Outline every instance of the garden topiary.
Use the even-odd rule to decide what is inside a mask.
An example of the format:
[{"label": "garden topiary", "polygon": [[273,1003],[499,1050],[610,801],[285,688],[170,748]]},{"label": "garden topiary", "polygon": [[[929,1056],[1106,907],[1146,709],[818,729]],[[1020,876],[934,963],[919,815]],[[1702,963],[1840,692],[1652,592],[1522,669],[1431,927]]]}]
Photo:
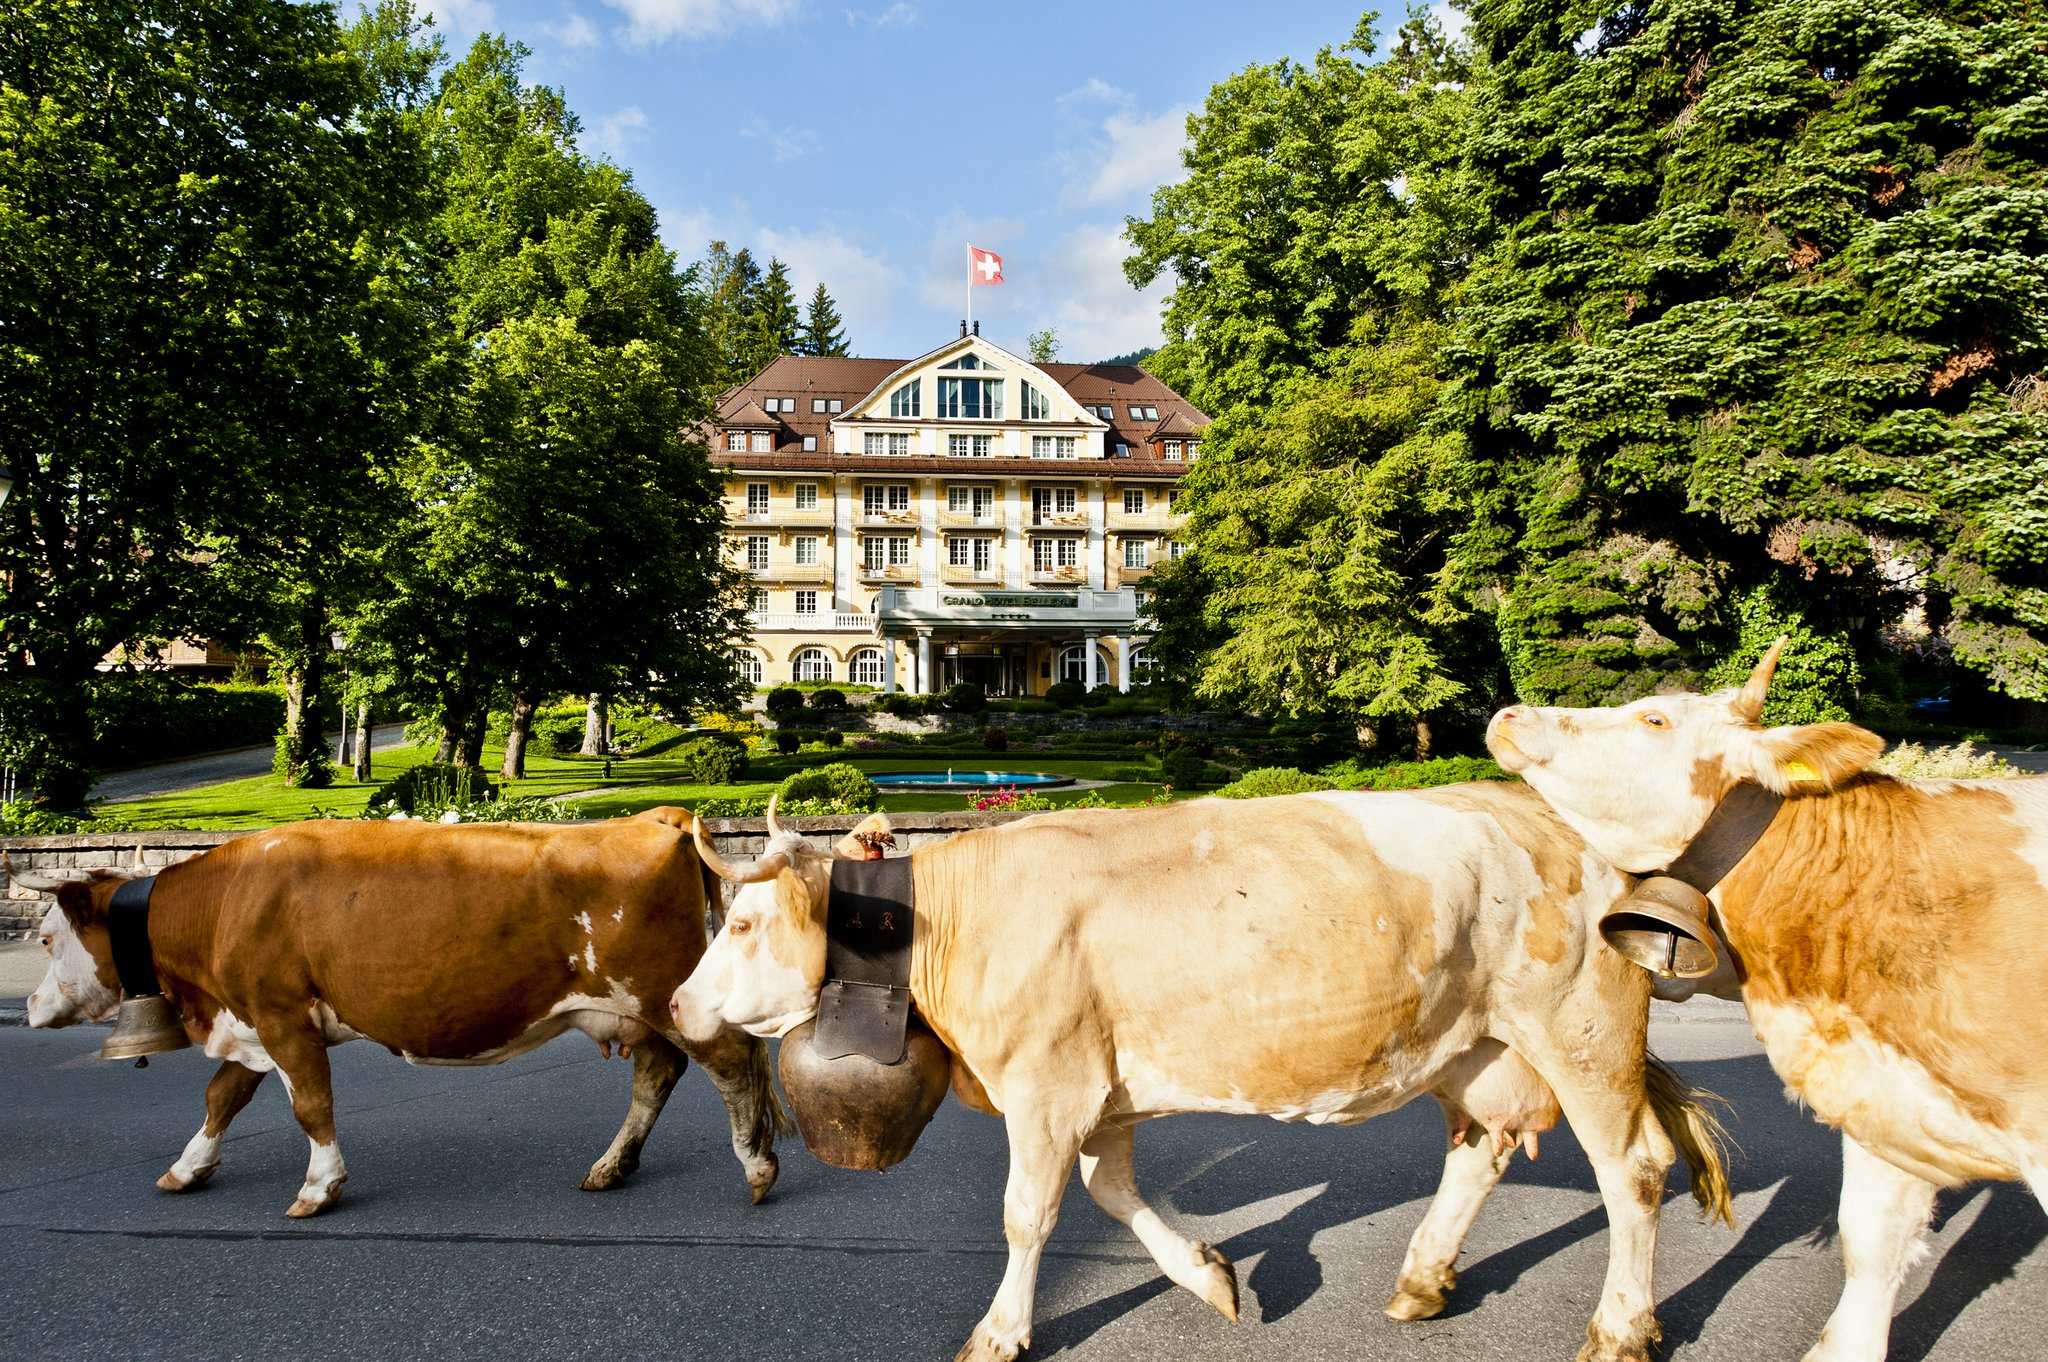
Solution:
[{"label": "garden topiary", "polygon": [[1054,683],[1045,693],[1044,698],[1061,708],[1072,708],[1081,704],[1086,693],[1086,689],[1080,682],[1064,680]]},{"label": "garden topiary", "polygon": [[777,752],[786,755],[795,753],[801,745],[802,736],[795,729],[779,729],[773,733],[771,740]]},{"label": "garden topiary", "polygon": [[1335,782],[1327,777],[1287,767],[1268,767],[1251,770],[1217,791],[1220,797],[1239,799],[1259,798],[1335,789]]},{"label": "garden topiary", "polygon": [[810,695],[807,706],[813,711],[838,711],[847,707],[847,701],[844,693],[836,689],[828,687],[817,690]]},{"label": "garden topiary", "polygon": [[713,738],[694,741],[682,750],[683,763],[693,779],[701,784],[718,785],[736,783],[744,774],[749,763],[745,747]]},{"label": "garden topiary", "polygon": [[982,731],[982,744],[985,750],[996,752],[1006,751],[1009,746],[1009,735],[1003,727],[991,726]]},{"label": "garden topiary", "polygon": [[840,812],[869,812],[879,807],[880,797],[877,788],[865,773],[849,763],[835,763],[809,768],[792,774],[778,787],[782,803],[805,801],[824,801]]},{"label": "garden topiary", "polygon": [[979,684],[971,682],[959,682],[945,690],[942,702],[946,709],[961,713],[979,713],[987,707],[987,695]]},{"label": "garden topiary", "polygon": [[785,722],[792,717],[802,713],[806,706],[804,693],[792,687],[777,687],[768,692],[764,701],[764,707],[767,714],[779,722]]},{"label": "garden topiary", "polygon": [[827,729],[818,735],[818,740],[825,746],[829,748],[837,748],[844,745],[844,733],[838,729]]},{"label": "garden topiary", "polygon": [[1209,764],[1193,747],[1185,746],[1167,751],[1161,758],[1160,771],[1165,783],[1179,789],[1191,789],[1200,786],[1207,777]]}]

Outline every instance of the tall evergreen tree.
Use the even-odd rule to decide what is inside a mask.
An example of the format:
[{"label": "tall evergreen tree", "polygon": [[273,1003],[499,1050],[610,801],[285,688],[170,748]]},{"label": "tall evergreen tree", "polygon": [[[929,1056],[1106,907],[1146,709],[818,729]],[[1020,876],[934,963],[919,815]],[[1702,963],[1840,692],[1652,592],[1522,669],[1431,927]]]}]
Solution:
[{"label": "tall evergreen tree", "polygon": [[771,257],[770,266],[760,283],[754,301],[759,330],[765,338],[769,360],[779,355],[797,353],[802,318],[790,282],[786,265],[778,258]]},{"label": "tall evergreen tree", "polygon": [[850,352],[842,321],[834,300],[822,280],[815,288],[809,302],[799,343],[801,353],[817,356],[845,356]]}]

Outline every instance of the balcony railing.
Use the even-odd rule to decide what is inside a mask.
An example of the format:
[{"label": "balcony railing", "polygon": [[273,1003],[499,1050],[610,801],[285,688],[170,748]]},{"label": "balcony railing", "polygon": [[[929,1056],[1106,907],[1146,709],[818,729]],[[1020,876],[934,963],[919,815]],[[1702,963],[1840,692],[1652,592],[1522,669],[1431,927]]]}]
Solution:
[{"label": "balcony railing", "polygon": [[1087,574],[1085,569],[1077,565],[1049,568],[1034,567],[1029,578],[1035,583],[1076,583],[1085,582]]},{"label": "balcony railing", "polygon": [[1001,572],[994,564],[983,568],[947,565],[941,568],[942,581],[950,584],[973,585],[987,585],[1001,583]]},{"label": "balcony railing", "polygon": [[876,565],[864,563],[859,567],[859,577],[864,581],[887,582],[915,582],[919,575],[918,570],[914,564],[886,564]]},{"label": "balcony railing", "polygon": [[828,568],[823,564],[771,563],[765,566],[748,568],[750,576],[758,580],[775,580],[809,582],[822,582],[828,579]]},{"label": "balcony railing", "polygon": [[1133,566],[1116,563],[1113,570],[1115,578],[1118,583],[1128,582],[1142,579],[1149,576],[1154,570],[1155,564],[1151,563]]},{"label": "balcony railing", "polygon": [[915,509],[884,511],[869,511],[864,508],[858,514],[857,523],[862,526],[905,528],[916,528],[920,520],[919,512]]},{"label": "balcony railing", "polygon": [[1175,523],[1184,517],[1172,516],[1163,506],[1154,506],[1143,512],[1133,513],[1124,511],[1121,507],[1113,504],[1107,509],[1106,522],[1109,529],[1164,532],[1174,527]]},{"label": "balcony railing", "polygon": [[1085,529],[1089,523],[1087,513],[1080,511],[1065,513],[1043,513],[1034,511],[1031,516],[1029,528],[1035,530],[1064,530],[1069,531]]},{"label": "balcony railing", "polygon": [[748,613],[748,621],[756,631],[771,630],[790,631],[801,630],[842,632],[872,632],[873,617],[860,612],[819,612],[803,613],[762,611]]},{"label": "balcony railing", "polygon": [[979,514],[967,511],[940,510],[938,519],[941,526],[949,528],[973,528],[995,530],[1002,528],[1002,521],[998,511],[992,507]]},{"label": "balcony railing", "polygon": [[792,506],[772,507],[766,510],[747,510],[728,503],[727,510],[728,523],[733,525],[764,526],[782,525],[812,527],[829,527],[832,523],[832,511],[825,507],[806,508],[800,509]]}]

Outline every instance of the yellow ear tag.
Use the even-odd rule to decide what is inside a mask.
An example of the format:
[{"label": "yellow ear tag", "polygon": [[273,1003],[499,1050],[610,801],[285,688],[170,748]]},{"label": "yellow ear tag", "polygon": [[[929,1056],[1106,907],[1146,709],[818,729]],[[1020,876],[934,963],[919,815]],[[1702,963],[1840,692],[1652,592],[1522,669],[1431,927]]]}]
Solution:
[{"label": "yellow ear tag", "polygon": [[1791,761],[1783,764],[1782,772],[1789,780],[1818,782],[1822,779],[1815,770],[1804,762]]}]

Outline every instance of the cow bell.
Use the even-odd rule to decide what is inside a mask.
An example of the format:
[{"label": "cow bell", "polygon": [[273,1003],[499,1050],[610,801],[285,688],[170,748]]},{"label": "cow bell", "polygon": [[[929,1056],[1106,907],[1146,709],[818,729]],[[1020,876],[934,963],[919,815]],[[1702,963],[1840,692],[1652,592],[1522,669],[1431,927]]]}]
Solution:
[{"label": "cow bell", "polygon": [[857,1053],[830,1059],[819,1058],[814,1043],[815,1022],[805,1022],[782,1039],[778,1067],[789,1104],[806,1147],[820,1161],[843,1168],[878,1172],[904,1160],[946,1095],[951,1075],[951,1055],[930,1031],[914,1019],[908,1025],[904,1059],[889,1065]]},{"label": "cow bell", "polygon": [[191,1043],[175,1010],[163,994],[124,997],[120,1005],[115,1027],[101,1047],[100,1058],[110,1060],[132,1059],[189,1047]]},{"label": "cow bell", "polygon": [[1710,903],[1705,894],[1686,882],[1666,876],[1651,876],[1639,882],[1631,893],[1599,920],[1600,933],[1608,945],[1629,960],[1660,977],[1690,979],[1709,975],[1717,968],[1722,945],[1709,923]]}]

